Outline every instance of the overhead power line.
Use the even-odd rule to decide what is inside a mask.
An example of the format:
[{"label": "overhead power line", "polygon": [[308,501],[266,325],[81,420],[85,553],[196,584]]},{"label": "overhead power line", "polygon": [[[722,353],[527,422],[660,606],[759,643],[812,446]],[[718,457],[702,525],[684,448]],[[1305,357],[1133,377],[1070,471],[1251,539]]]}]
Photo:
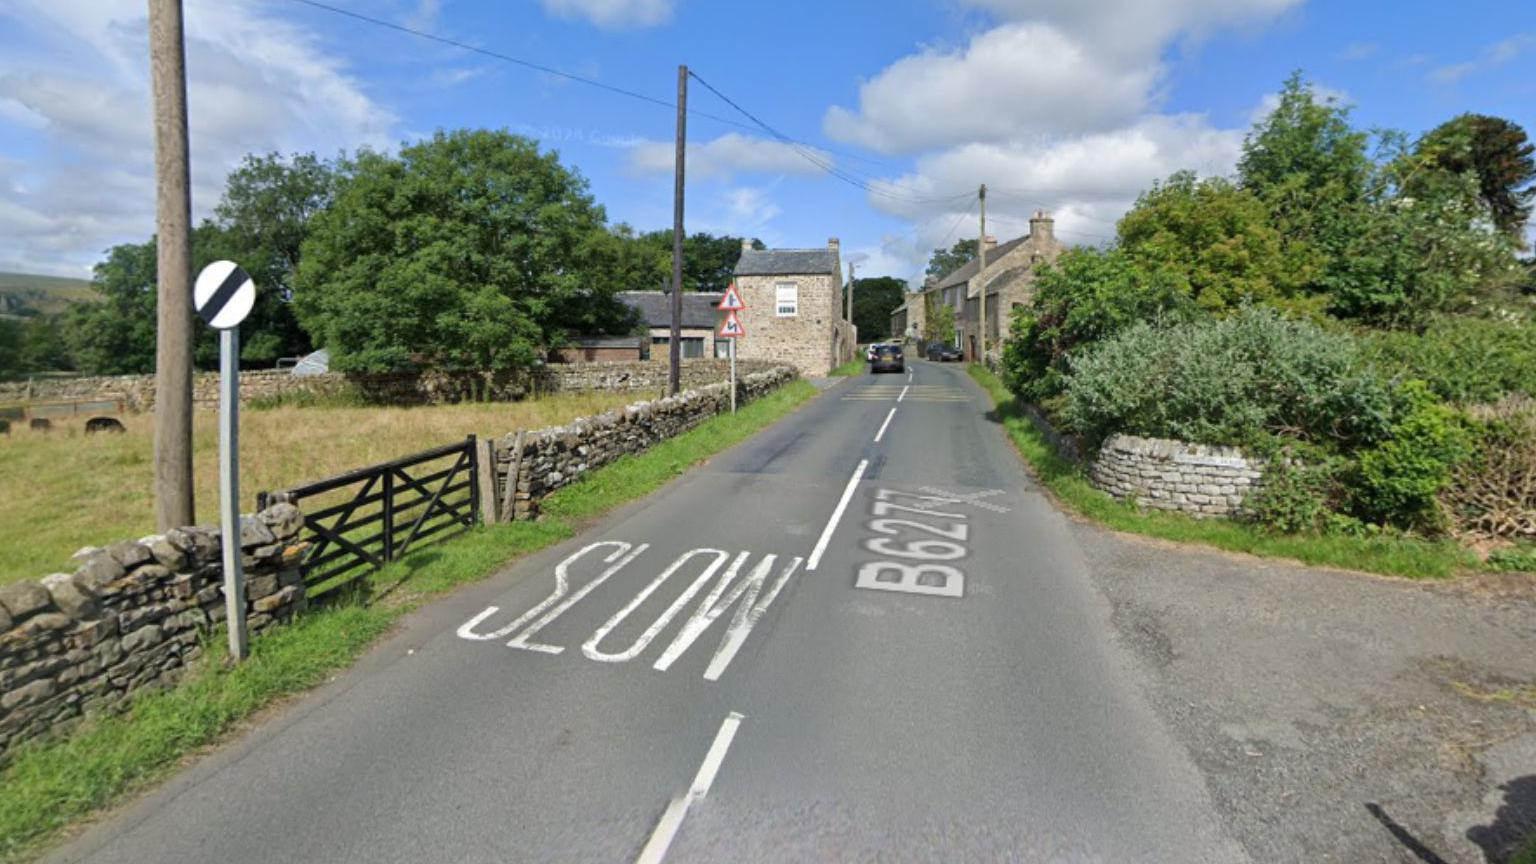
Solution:
[{"label": "overhead power line", "polygon": [[690,69],[689,75],[712,93],[764,131],[782,143],[790,147],[801,157],[829,175],[873,195],[907,203],[938,203],[951,202],[975,194],[968,191],[945,196],[919,197],[908,195],[897,195],[876,185],[894,188],[904,188],[890,182],[861,177],[854,172],[836,167],[820,157],[806,144],[785,134],[756,116]]},{"label": "overhead power line", "polygon": [[[528,60],[478,46],[316,0],[290,0],[296,3],[372,25],[463,50],[585,85],[675,111],[676,103],[671,101]],[[727,117],[689,108],[687,114],[748,131],[756,131],[756,126]],[[841,156],[877,164],[883,161],[822,146],[821,150]]]}]

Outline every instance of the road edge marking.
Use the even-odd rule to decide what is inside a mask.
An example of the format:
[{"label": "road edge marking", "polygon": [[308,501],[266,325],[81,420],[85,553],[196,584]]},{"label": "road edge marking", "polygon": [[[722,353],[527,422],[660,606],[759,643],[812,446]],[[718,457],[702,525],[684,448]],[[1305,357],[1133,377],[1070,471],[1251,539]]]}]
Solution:
[{"label": "road edge marking", "polygon": [[846,487],[838,504],[807,561],[806,571],[815,571],[824,552],[859,482],[868,466],[868,459],[861,461]]},{"label": "road edge marking", "polygon": [[731,712],[724,720],[702,762],[687,793],[673,798],[659,820],[649,839],[636,860],[636,864],[660,864],[677,833],[688,810],[695,801],[702,800],[708,793],[744,716],[738,712]]},{"label": "road edge marking", "polygon": [[887,428],[893,419],[897,409],[893,407],[888,414],[885,420],[880,427],[876,435],[873,439],[874,443],[878,443],[882,440]]}]

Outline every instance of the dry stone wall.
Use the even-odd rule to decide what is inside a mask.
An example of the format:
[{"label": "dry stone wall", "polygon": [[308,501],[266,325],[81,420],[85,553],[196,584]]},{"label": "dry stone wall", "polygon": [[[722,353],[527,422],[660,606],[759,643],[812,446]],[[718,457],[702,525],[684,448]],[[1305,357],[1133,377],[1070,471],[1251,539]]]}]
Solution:
[{"label": "dry stone wall", "polygon": [[[192,527],[76,553],[77,570],[0,587],[0,765],[21,742],[66,729],[86,713],[119,709],[136,693],[169,685],[198,657],[210,628],[225,618],[220,536],[217,528]],[[280,504],[242,520],[241,529],[248,620],[251,631],[256,633],[304,608],[307,601],[300,571],[302,514],[291,504]]]},{"label": "dry stone wall", "polygon": [[1200,445],[1165,439],[1154,439],[1125,435],[1115,435],[1105,442],[1090,466],[1090,480],[1094,486],[1122,500],[1130,500],[1147,507],[1183,512],[1196,517],[1231,516],[1241,511],[1245,499],[1256,487],[1263,473],[1263,462],[1248,457],[1238,448]]},{"label": "dry stone wall", "polygon": [[[527,519],[536,515],[542,498],[593,470],[628,454],[637,453],[686,431],[713,416],[730,410],[730,385],[718,383],[681,392],[677,395],[639,403],[562,426],[504,436],[493,443],[497,499],[504,498],[510,473],[517,472],[511,513],[501,512],[500,519]],[[744,404],[796,379],[799,372],[790,366],[777,366],[768,370],[738,376],[738,404]]]},{"label": "dry stone wall", "polygon": [[[368,401],[396,405],[441,404],[475,399],[516,400],[537,393],[597,390],[661,391],[668,385],[668,365],[664,357],[646,361],[550,364],[537,370],[495,374],[430,372],[365,375],[326,374],[296,377],[286,370],[259,370],[241,372],[240,393],[242,402],[300,394],[322,396],[356,393]],[[153,375],[134,375],[39,379],[0,383],[0,404],[39,402],[118,402],[126,412],[150,411],[154,403],[155,384]],[[726,380],[729,361],[709,358],[685,360],[681,371],[682,387],[698,387]],[[196,407],[213,410],[218,407],[218,373],[195,373],[192,394]],[[738,374],[773,368],[776,364],[764,361],[738,360]]]}]

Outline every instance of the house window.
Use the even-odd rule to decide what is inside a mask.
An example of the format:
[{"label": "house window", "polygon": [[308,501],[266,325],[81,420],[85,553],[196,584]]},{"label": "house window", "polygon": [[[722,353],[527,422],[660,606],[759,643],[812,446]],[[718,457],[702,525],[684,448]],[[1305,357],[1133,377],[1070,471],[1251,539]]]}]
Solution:
[{"label": "house window", "polygon": [[[682,359],[689,359],[702,358],[704,354],[704,338],[683,336],[680,343]],[[653,348],[653,353],[662,353],[665,357],[669,352],[669,337],[661,336],[651,337],[651,344]]]},{"label": "house window", "polygon": [[797,315],[798,301],[798,286],[794,283],[781,283],[776,286],[776,316],[781,317],[792,317]]}]

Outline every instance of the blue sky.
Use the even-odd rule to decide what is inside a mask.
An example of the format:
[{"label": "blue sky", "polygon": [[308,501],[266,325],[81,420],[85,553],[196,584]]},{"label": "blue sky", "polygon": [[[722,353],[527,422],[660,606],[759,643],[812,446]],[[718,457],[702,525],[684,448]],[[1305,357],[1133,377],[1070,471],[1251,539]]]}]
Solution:
[{"label": "blue sky", "polygon": [[[1299,0],[926,0],[833,3],[790,0],[769,4],[668,0],[326,0],[343,8],[671,102],[680,61],[753,114],[811,149],[812,158],[771,138],[695,81],[691,93],[688,229],[754,235],[774,246],[814,246],[835,235],[865,275],[915,276],[933,247],[976,232],[973,190],[986,181],[991,234],[1015,236],[1036,207],[1053,211],[1063,240],[1099,244],[1143,187],[1177,169],[1229,173],[1245,132],[1289,71],[1301,67],[1322,91],[1352,105],[1359,125],[1421,132],[1463,110],[1490,113],[1536,127],[1536,12],[1518,2],[1306,2]],[[503,127],[538,138],[584,174],[612,219],[644,229],[668,227],[671,219],[672,110],[288,0],[186,0],[195,211],[203,215],[216,203],[225,172],[247,151],[390,149],[445,127]],[[111,243],[143,240],[153,231],[153,167],[143,0],[0,0],[0,269],[83,276]],[[831,177],[817,163],[828,164],[872,190]]]}]

